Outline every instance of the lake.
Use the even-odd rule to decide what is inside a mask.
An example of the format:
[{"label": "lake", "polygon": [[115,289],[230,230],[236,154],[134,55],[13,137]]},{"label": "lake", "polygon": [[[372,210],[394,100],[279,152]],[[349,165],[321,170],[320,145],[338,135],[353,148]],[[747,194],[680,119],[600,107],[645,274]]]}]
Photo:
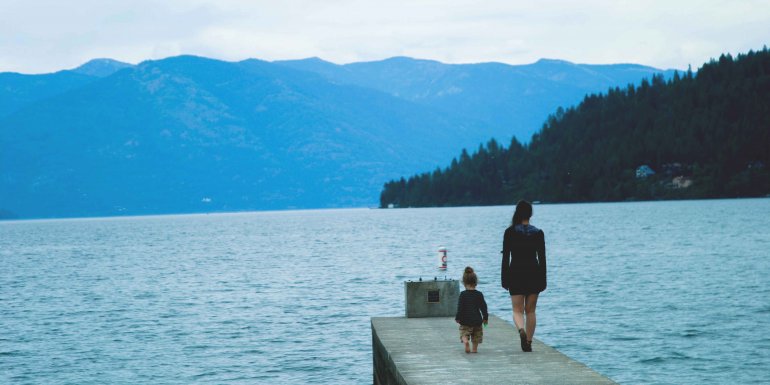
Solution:
[{"label": "lake", "polygon": [[[460,278],[465,265],[474,266],[491,312],[511,322],[510,299],[498,282],[503,230],[510,224],[513,206],[381,210],[377,209],[320,210],[20,221],[0,222],[0,383],[90,384],[285,383],[371,384],[372,370],[370,316],[403,316],[403,281],[437,277]],[[532,223],[545,231],[550,283],[538,302],[538,326],[535,337],[620,383],[635,384],[768,383],[770,377],[770,199],[717,200],[551,205],[535,205]],[[448,247],[448,271],[438,271],[437,248]]]}]

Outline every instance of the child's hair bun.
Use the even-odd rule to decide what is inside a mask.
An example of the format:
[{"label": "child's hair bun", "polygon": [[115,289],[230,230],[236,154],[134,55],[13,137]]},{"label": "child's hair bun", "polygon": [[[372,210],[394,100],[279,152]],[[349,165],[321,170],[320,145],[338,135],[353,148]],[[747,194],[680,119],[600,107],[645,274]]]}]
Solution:
[{"label": "child's hair bun", "polygon": [[464,271],[463,278],[463,284],[467,286],[476,286],[478,282],[478,279],[472,267],[468,266],[467,266]]}]

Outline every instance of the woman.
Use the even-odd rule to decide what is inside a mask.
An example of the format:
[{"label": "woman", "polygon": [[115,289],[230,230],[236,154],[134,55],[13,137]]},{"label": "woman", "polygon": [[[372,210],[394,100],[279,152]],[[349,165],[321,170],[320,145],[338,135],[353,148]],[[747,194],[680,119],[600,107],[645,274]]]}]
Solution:
[{"label": "woman", "polygon": [[546,289],[546,259],[544,237],[544,232],[529,223],[532,213],[532,206],[529,202],[522,200],[517,203],[511,226],[505,230],[503,243],[501,277],[502,287],[510,292],[512,304],[514,322],[519,332],[522,350],[526,352],[532,352],[531,344],[536,325],[536,306],[539,293]]}]

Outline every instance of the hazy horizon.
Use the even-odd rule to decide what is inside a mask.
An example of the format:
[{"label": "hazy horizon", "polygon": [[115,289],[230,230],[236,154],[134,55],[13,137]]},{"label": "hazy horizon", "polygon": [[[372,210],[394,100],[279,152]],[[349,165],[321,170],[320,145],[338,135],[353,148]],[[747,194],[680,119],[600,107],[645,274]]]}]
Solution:
[{"label": "hazy horizon", "polygon": [[337,64],[377,60],[397,56],[427,58],[449,64],[495,62],[516,65],[532,63],[541,58],[552,58],[577,63],[600,64],[633,63],[664,69],[686,69],[689,65],[696,67],[722,54],[735,54],[763,48],[770,33],[770,14],[756,11],[770,7],[770,0],[756,0],[734,3],[719,1],[700,1],[625,3],[596,0],[584,2],[550,1],[535,4],[500,1],[485,2],[482,6],[468,0],[412,2],[357,2],[335,1],[321,3],[303,0],[284,3],[198,0],[192,1],[173,0],[161,3],[145,0],[128,3],[106,3],[82,0],[64,3],[45,0],[32,3],[16,2],[0,6],[0,72],[45,73],[78,66],[93,58],[108,58],[129,63],[187,54],[232,61],[255,58],[271,61],[319,57]]},{"label": "hazy horizon", "polygon": [[[192,56],[232,63],[249,60],[259,60],[274,63],[289,61],[298,61],[316,59],[333,64],[338,65],[379,62],[399,58],[406,58],[418,61],[428,61],[451,65],[495,64],[501,64],[511,66],[522,66],[533,65],[544,60],[565,62],[576,65],[638,65],[653,68],[664,71],[671,70],[686,71],[688,68],[663,68],[657,67],[643,63],[620,62],[616,63],[580,63],[558,58],[540,58],[528,63],[506,63],[498,61],[470,62],[449,63],[439,60],[430,58],[403,56],[396,56],[384,57],[380,59],[345,62],[337,62],[316,56],[312,56],[297,58],[268,60],[256,57],[251,57],[235,60],[231,60],[207,56],[191,54],[179,54],[160,58],[146,59],[136,62],[127,62],[107,57],[97,57],[89,59],[72,67],[54,69],[50,71],[35,73],[11,71],[0,71],[0,73],[17,73],[25,75],[40,75],[53,73],[65,70],[74,70],[93,61],[106,60],[114,61],[135,66],[145,62],[156,61],[160,61],[171,58],[185,56]],[[691,66],[694,71],[706,62]],[[716,55],[711,59],[716,59],[720,55]],[[745,53],[740,51],[738,54]]]}]

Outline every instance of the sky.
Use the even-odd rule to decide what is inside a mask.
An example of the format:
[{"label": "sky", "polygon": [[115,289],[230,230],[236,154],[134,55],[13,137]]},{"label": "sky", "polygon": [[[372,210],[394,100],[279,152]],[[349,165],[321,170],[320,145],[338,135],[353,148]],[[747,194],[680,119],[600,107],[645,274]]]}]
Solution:
[{"label": "sky", "polygon": [[529,64],[541,58],[559,59],[590,64],[637,63],[664,69],[694,69],[723,53],[736,54],[759,49],[770,43],[770,0],[721,1],[707,0],[639,0],[635,1],[561,0],[520,1],[516,0],[386,0],[380,1],[312,0],[159,0],[0,0],[0,72],[43,73],[75,67],[93,58],[110,58],[134,64],[139,62],[183,54],[192,54],[230,61],[252,58],[267,60],[297,59],[316,56],[335,63],[379,60],[394,56],[407,56],[453,63],[501,62],[511,64]]}]

